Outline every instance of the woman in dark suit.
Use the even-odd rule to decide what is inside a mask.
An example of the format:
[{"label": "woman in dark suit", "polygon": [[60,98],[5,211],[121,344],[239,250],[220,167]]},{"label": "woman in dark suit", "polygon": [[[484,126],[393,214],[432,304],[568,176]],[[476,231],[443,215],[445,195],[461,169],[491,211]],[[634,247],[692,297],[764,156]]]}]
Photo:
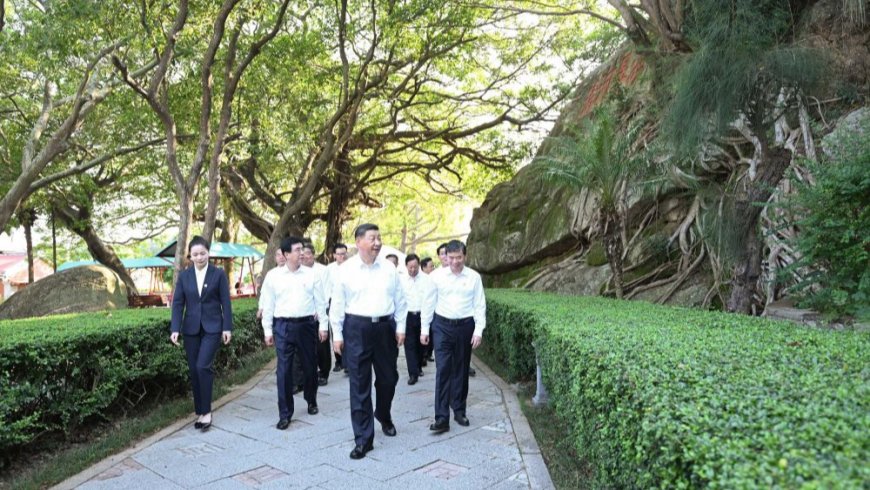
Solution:
[{"label": "woman in dark suit", "polygon": [[194,427],[204,431],[209,429],[212,422],[211,409],[212,389],[214,376],[213,361],[222,341],[226,345],[231,341],[232,317],[228,280],[224,271],[209,263],[209,242],[200,236],[196,236],[190,241],[188,252],[193,265],[180,273],[173,295],[170,339],[175,345],[179,345],[179,335],[183,333],[184,343],[194,398],[195,412],[198,417]]}]

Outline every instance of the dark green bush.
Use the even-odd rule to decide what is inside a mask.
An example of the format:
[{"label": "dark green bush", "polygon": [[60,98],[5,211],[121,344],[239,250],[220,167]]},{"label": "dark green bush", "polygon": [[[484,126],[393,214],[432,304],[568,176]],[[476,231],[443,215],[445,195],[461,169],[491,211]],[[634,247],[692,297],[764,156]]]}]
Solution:
[{"label": "dark green bush", "polygon": [[852,315],[870,321],[870,224],[870,140],[866,137],[870,129],[870,119],[865,118],[860,131],[844,136],[837,151],[820,164],[807,163],[815,178],[815,183],[795,181],[797,192],[787,205],[799,218],[795,224],[800,229],[794,241],[799,258],[790,269],[809,269],[814,271],[795,287],[801,304],[834,316]]},{"label": "dark green bush", "polygon": [[[64,315],[0,322],[0,456],[5,456],[17,448],[32,441],[41,434],[62,431],[69,433],[93,418],[104,418],[112,411],[133,409],[143,401],[166,394],[183,393],[187,386],[187,368],[183,349],[169,343],[169,309],[144,309],[87,314]],[[244,355],[263,348],[261,329],[255,319],[256,302],[251,300],[233,302],[234,329],[232,342],[220,350],[214,366],[219,372],[237,366]]]},{"label": "dark green bush", "polygon": [[491,353],[502,352],[502,361],[524,377],[533,375],[534,354],[527,346],[507,346],[508,339],[526,343],[533,338],[539,346],[544,375],[556,411],[579,456],[596,468],[594,488],[866,488],[870,485],[870,341],[870,333],[825,331],[757,318],[594,297],[572,297],[520,291],[488,290],[488,324],[484,339]]}]

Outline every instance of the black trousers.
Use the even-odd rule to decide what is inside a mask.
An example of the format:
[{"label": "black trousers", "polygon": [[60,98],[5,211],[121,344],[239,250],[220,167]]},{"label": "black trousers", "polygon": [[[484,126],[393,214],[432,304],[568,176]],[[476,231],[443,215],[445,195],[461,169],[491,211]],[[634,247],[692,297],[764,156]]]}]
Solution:
[{"label": "black trousers", "polygon": [[[397,361],[398,347],[395,335],[396,327],[394,320],[373,323],[370,319],[347,315],[345,319],[343,330],[344,336],[344,347],[343,360],[349,373],[349,382],[351,418],[356,445],[365,445],[374,441],[374,418],[383,423],[392,423],[391,408],[398,379]],[[372,372],[373,368],[375,376],[374,386],[376,398],[374,412],[372,401]]]},{"label": "black trousers", "polygon": [[214,373],[213,363],[221,343],[221,333],[207,333],[201,326],[197,335],[184,335],[183,343],[187,359],[194,400],[195,414],[204,415],[210,413],[213,389]]},{"label": "black trousers", "polygon": [[432,325],[435,335],[436,381],[435,396],[435,414],[436,420],[449,420],[451,407],[455,414],[465,415],[468,391],[470,362],[472,350],[471,341],[475,326],[473,318],[451,320],[435,315]]},{"label": "black trousers", "polygon": [[301,321],[292,321],[286,318],[274,318],[273,333],[277,357],[277,366],[276,370],[279,414],[279,419],[290,419],[294,412],[294,402],[292,394],[294,385],[299,383],[299,379],[294,381],[293,359],[297,354],[301,361],[303,374],[304,399],[310,404],[316,404],[317,385],[316,370],[316,349],[318,324],[315,320]]},{"label": "black trousers", "polygon": [[318,377],[328,379],[329,377],[332,366],[332,344],[331,339],[329,336],[326,341],[321,342],[318,336],[317,353]]},{"label": "black trousers", "polygon": [[409,376],[418,376],[422,371],[422,362],[425,346],[421,344],[420,340],[421,328],[421,317],[419,312],[413,313],[408,312],[406,326],[406,335],[404,344],[404,348]]}]

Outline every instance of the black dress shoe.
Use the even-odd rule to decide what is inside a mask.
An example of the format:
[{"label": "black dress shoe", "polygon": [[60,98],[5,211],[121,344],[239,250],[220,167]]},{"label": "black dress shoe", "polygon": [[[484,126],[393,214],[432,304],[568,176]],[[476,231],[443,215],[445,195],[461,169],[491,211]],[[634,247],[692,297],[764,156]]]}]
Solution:
[{"label": "black dress shoe", "polygon": [[394,424],[392,423],[384,423],[386,424],[382,424],[382,432],[386,435],[392,437],[396,436],[397,432]]},{"label": "black dress shoe", "polygon": [[441,421],[436,420],[436,422],[430,425],[429,430],[436,434],[443,433],[449,431],[449,422],[446,420],[439,420]]},{"label": "black dress shoe", "polygon": [[288,428],[290,424],[290,419],[280,419],[276,426],[277,430],[284,430]]},{"label": "black dress shoe", "polygon": [[319,377],[321,378],[318,378],[318,385],[321,386],[326,386],[328,383],[328,379],[323,377]]},{"label": "black dress shoe", "polygon": [[315,404],[309,404],[308,407],[308,414],[313,415],[317,414],[319,411],[318,406]]},{"label": "black dress shoe", "polygon": [[412,385],[416,384],[418,380],[418,376],[414,375],[413,375],[411,376],[410,376],[407,382],[408,385]]},{"label": "black dress shoe", "polygon": [[469,376],[472,377],[476,376],[476,372],[474,368],[470,368],[469,371]]},{"label": "black dress shoe", "polygon": [[197,421],[196,423],[195,421],[194,428],[197,429],[202,429],[203,425],[202,423]]},{"label": "black dress shoe", "polygon": [[424,372],[421,370],[418,374],[419,377],[423,377],[424,376]]},{"label": "black dress shoe", "polygon": [[342,366],[340,364],[336,364],[334,368],[331,370],[334,372],[338,372],[342,370]]},{"label": "black dress shoe", "polygon": [[429,356],[428,359],[429,362],[434,362],[435,360],[433,356]]},{"label": "black dress shoe", "polygon": [[365,445],[356,445],[354,449],[351,451],[350,456],[351,459],[361,459],[365,457],[366,453],[373,449],[373,445],[371,442]]},{"label": "black dress shoe", "polygon": [[470,425],[470,422],[468,418],[463,414],[455,414],[454,419],[458,424],[462,426],[466,426],[466,427]]}]

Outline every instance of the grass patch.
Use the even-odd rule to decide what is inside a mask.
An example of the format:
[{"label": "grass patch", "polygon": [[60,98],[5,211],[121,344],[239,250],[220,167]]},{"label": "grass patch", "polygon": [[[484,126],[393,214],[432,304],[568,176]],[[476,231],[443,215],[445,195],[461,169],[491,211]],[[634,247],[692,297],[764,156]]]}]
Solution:
[{"label": "grass patch", "polygon": [[522,383],[517,393],[522,410],[532,430],[548,469],[554,485],[557,489],[574,490],[589,490],[593,489],[594,471],[590,464],[579,457],[572,446],[570,439],[565,437],[565,428],[560,424],[554,423],[558,416],[550,406],[538,407],[534,406],[532,401],[535,391],[535,383]]},{"label": "grass patch", "polygon": [[[123,450],[178,420],[192,415],[192,394],[181,397],[175,397],[135,409],[137,415],[120,418],[94,428],[92,439],[81,443],[65,445],[36,455],[26,467],[15,468],[0,480],[0,487],[17,490],[45,488],[58,483],[82,471],[105,458]],[[234,387],[247,381],[275,357],[273,348],[246,355],[240,367],[215,380],[214,399],[219,398],[230,392]]]}]

